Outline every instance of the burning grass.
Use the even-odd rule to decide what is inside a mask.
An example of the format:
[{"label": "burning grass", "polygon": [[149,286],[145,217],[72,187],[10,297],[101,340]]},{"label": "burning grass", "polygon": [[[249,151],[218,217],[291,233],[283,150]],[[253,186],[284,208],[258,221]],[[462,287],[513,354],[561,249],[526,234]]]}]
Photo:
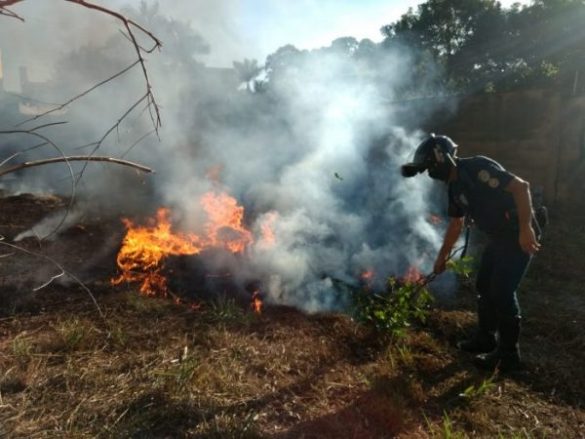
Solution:
[{"label": "burning grass", "polygon": [[[306,315],[290,308],[268,306],[259,314],[225,294],[195,309],[163,298],[141,296],[134,288],[112,287],[107,282],[90,285],[106,316],[102,320],[84,291],[77,287],[52,285],[13,308],[3,306],[4,317],[0,318],[0,437],[20,438],[49,437],[155,438],[166,437],[232,438],[443,438],[447,437],[578,438],[584,429],[583,383],[583,338],[572,322],[582,322],[584,313],[575,290],[585,279],[572,264],[581,254],[585,237],[579,217],[555,218],[541,256],[536,260],[522,294],[526,320],[523,349],[530,368],[517,376],[501,377],[477,372],[468,357],[455,350],[454,341],[468,331],[473,321],[472,292],[468,284],[462,285],[457,302],[447,308],[435,307],[424,325],[409,328],[401,339],[379,336],[344,315]],[[562,254],[555,243],[570,242]],[[572,276],[562,278],[565,267]]]}]

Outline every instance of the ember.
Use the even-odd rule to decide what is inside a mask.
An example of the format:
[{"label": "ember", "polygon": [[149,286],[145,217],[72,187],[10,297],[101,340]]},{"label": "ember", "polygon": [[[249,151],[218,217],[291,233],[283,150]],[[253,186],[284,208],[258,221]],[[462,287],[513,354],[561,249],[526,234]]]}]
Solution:
[{"label": "ember", "polygon": [[261,314],[263,303],[263,301],[261,300],[259,291],[255,291],[252,296],[251,308],[255,313],[260,314]]},{"label": "ember", "polygon": [[363,286],[368,287],[370,287],[374,278],[375,274],[374,270],[370,269],[360,274],[360,280]]},{"label": "ember", "polygon": [[273,228],[275,222],[278,216],[277,212],[270,212],[266,215],[265,219],[261,224],[261,235],[262,233],[261,243],[263,247],[270,247],[274,245],[276,241]]},{"label": "ember", "polygon": [[420,271],[414,266],[410,266],[412,267],[409,267],[405,275],[401,279],[404,283],[408,283],[413,284],[421,283],[424,281],[424,277]]}]

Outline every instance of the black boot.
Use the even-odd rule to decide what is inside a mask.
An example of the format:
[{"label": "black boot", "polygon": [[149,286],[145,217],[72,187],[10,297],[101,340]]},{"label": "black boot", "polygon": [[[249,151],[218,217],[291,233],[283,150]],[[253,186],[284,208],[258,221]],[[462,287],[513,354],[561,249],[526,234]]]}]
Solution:
[{"label": "black boot", "polygon": [[474,362],[478,368],[489,370],[494,370],[498,369],[501,372],[508,372],[518,370],[522,368],[518,342],[520,331],[520,316],[509,318],[502,318],[499,327],[499,342],[497,348],[492,352],[485,354],[481,354],[475,357]]},{"label": "black boot", "polygon": [[478,320],[478,328],[475,334],[469,339],[461,341],[456,346],[461,350],[472,353],[487,353],[493,351],[496,347],[496,341],[495,334],[497,325],[491,303],[487,298],[487,296],[478,295],[478,306],[477,310]]},{"label": "black boot", "polygon": [[493,351],[496,347],[496,341],[495,334],[491,332],[487,332],[478,330],[476,334],[471,338],[460,342],[457,345],[458,348],[463,351],[473,353],[485,353]]}]

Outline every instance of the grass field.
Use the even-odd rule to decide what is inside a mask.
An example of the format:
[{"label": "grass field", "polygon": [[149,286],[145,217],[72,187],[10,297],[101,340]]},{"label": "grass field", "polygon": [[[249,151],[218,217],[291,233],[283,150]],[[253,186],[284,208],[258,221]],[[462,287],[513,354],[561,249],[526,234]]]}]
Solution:
[{"label": "grass field", "polygon": [[[110,287],[107,276],[88,285],[100,306],[101,316],[86,290],[73,283],[54,283],[34,293],[20,280],[32,271],[44,278],[51,272],[38,258],[5,248],[1,264],[0,345],[0,438],[488,438],[585,438],[585,337],[582,332],[585,322],[585,213],[567,211],[553,215],[540,256],[535,260],[519,295],[525,316],[522,347],[527,369],[507,377],[477,371],[470,356],[456,351],[455,342],[471,330],[475,319],[471,282],[463,282],[451,303],[434,307],[426,324],[411,327],[404,338],[381,337],[342,314],[305,314],[291,307],[267,306],[259,316],[229,297],[221,297],[196,309],[167,300],[141,296],[129,286]],[[60,204],[54,198],[15,197],[0,201],[0,234],[13,237]],[[119,239],[119,230],[89,222],[77,226],[54,245],[60,252],[66,247],[72,264],[86,264],[98,256],[107,261],[109,255],[95,255],[95,244],[107,238]],[[21,243],[27,250],[36,250],[34,241]]]}]

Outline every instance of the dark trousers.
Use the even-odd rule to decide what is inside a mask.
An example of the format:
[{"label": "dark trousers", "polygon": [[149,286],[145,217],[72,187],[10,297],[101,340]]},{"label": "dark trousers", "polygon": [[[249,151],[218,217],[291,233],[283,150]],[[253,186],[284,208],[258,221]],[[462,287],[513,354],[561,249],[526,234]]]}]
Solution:
[{"label": "dark trousers", "polygon": [[481,332],[494,332],[499,329],[501,342],[510,339],[508,344],[513,345],[517,343],[517,335],[507,333],[519,331],[507,329],[519,326],[520,309],[517,297],[517,289],[528,267],[531,256],[522,251],[519,245],[517,236],[491,238],[482,255],[475,286],[478,292],[478,308],[479,328]]}]

